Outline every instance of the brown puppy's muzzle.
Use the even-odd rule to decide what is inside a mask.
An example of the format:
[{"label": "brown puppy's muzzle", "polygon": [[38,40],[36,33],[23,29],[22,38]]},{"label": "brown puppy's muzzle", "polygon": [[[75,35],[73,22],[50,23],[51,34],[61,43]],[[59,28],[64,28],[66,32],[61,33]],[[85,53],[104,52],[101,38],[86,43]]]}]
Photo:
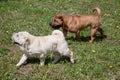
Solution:
[{"label": "brown puppy's muzzle", "polygon": [[49,25],[54,29],[58,29],[62,26],[58,25],[55,25],[51,23],[53,22],[50,22]]},{"label": "brown puppy's muzzle", "polygon": [[52,22],[49,22],[49,24],[52,28],[53,27]]}]

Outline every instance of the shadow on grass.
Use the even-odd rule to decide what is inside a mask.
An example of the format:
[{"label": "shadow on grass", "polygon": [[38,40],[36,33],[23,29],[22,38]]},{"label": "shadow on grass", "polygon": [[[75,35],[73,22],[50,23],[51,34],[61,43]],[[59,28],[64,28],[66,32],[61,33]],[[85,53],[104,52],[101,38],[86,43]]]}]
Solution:
[{"label": "shadow on grass", "polygon": [[[91,38],[91,36],[83,37],[85,36],[80,36],[80,43],[81,41],[84,42],[89,42],[89,41]],[[95,39],[96,42],[102,41],[104,39],[108,37],[105,35],[103,36],[105,37],[102,37],[98,35],[97,35]],[[73,37],[65,38],[68,40],[76,41],[76,39],[72,36]],[[78,40],[78,42],[79,42],[79,41]]]},{"label": "shadow on grass", "polygon": [[[26,62],[28,62],[23,65],[32,64],[40,64],[40,59],[36,57],[31,57],[33,58],[28,58]],[[58,62],[54,64],[61,63],[65,63],[70,62],[70,58],[65,56],[62,56]],[[52,64],[53,59],[54,61],[54,56],[53,58],[47,57],[46,57],[45,61],[45,65],[48,65],[50,62]]]}]

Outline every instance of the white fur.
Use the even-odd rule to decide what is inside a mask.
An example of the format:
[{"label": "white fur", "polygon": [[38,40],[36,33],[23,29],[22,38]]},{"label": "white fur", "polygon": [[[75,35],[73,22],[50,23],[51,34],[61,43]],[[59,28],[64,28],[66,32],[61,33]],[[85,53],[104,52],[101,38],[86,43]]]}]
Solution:
[{"label": "white fur", "polygon": [[54,30],[51,35],[45,36],[39,37],[41,36],[34,36],[30,34],[27,32],[21,32],[15,33],[12,35],[12,39],[14,43],[16,43],[24,52],[25,50],[25,52],[19,62],[16,66],[18,67],[22,65],[26,60],[29,56],[34,55],[36,54],[40,59],[40,65],[44,65],[45,59],[45,55],[50,52],[53,52],[55,56],[55,58],[53,62],[54,63],[55,63],[59,60],[61,55],[67,56],[69,57],[71,62],[74,63],[73,54],[74,53],[70,51],[68,47],[67,42],[65,40],[64,36],[62,32],[58,30]]}]

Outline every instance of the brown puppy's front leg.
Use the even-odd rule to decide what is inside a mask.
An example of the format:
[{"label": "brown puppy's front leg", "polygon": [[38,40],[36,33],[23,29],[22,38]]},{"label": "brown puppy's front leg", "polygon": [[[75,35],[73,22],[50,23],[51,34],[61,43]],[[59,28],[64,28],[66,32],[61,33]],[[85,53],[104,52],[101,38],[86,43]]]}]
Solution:
[{"label": "brown puppy's front leg", "polygon": [[63,32],[65,39],[67,35],[67,33],[68,31],[64,29],[63,28]]},{"label": "brown puppy's front leg", "polygon": [[75,38],[78,42],[80,39],[80,31],[77,31],[75,34]]}]

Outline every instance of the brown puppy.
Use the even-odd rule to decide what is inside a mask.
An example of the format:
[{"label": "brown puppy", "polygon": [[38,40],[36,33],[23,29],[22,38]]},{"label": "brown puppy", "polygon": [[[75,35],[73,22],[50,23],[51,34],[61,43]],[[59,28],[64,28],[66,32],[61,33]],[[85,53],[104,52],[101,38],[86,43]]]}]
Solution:
[{"label": "brown puppy", "polygon": [[100,27],[101,21],[100,16],[101,12],[99,8],[97,7],[93,9],[93,12],[96,11],[96,14],[92,14],[80,15],[67,15],[59,14],[55,15],[50,23],[50,26],[55,29],[57,29],[61,27],[62,27],[65,38],[66,36],[68,31],[76,34],[75,35],[75,36],[78,41],[80,38],[80,31],[89,26],[91,27],[91,40],[88,42],[92,43],[94,41],[95,37],[97,31],[99,31],[101,35],[101,38],[104,36],[103,31]]}]

